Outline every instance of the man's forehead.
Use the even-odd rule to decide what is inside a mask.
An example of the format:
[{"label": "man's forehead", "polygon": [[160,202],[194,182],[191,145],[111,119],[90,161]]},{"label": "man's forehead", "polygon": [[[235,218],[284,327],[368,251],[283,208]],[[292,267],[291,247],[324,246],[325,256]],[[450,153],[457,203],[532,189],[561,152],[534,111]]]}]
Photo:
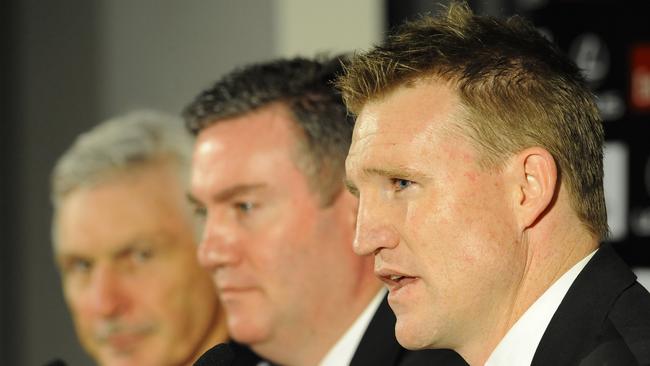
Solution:
[{"label": "man's forehead", "polygon": [[232,116],[215,119],[199,132],[197,136],[199,140],[204,136],[210,135],[216,131],[220,131],[250,129],[269,128],[275,130],[285,130],[288,125],[291,129],[296,122],[293,113],[287,105],[283,102],[273,102]]},{"label": "man's forehead", "polygon": [[114,257],[131,250],[139,248],[164,247],[172,247],[180,245],[180,241],[172,234],[162,231],[137,231],[135,232],[121,235],[101,241],[100,238],[78,238],[74,241],[61,240],[55,247],[55,253],[57,257],[83,256],[86,257]]},{"label": "man's forehead", "polygon": [[371,101],[363,107],[356,121],[349,157],[356,155],[367,155],[371,153],[384,154],[391,154],[395,151],[404,152],[415,149],[414,153],[422,153],[424,149],[429,149],[456,136],[457,125],[462,122],[458,99],[454,94],[444,87],[421,85],[417,87],[405,87],[401,90],[397,90],[383,98]]},{"label": "man's forehead", "polygon": [[413,128],[400,128],[400,121],[395,121],[387,120],[377,123],[377,120],[373,120],[371,128],[365,129],[361,125],[359,134],[354,136],[353,141],[346,162],[357,163],[364,161],[389,160],[399,159],[405,156],[413,156],[424,153],[426,149],[432,148],[437,142],[436,130],[435,126],[422,124]]},{"label": "man's forehead", "polygon": [[435,80],[427,80],[412,84],[403,84],[376,98],[371,99],[360,109],[357,120],[376,122],[380,117],[380,123],[387,119],[394,120],[405,120],[408,124],[408,120],[418,120],[423,116],[435,117],[439,119],[448,115],[457,113],[461,102],[458,92],[447,83]]},{"label": "man's forehead", "polygon": [[418,164],[412,157],[418,155],[411,144],[398,141],[399,137],[391,134],[379,134],[371,134],[360,140],[358,144],[354,145],[351,149],[346,160],[346,180],[350,183],[356,180],[378,175],[383,176],[402,176],[413,166]]},{"label": "man's forehead", "polygon": [[193,156],[195,166],[197,162],[204,162],[210,165],[220,161],[225,162],[225,166],[241,164],[232,160],[246,161],[255,159],[260,155],[268,155],[272,152],[291,153],[299,140],[299,132],[293,120],[282,111],[284,107],[280,105],[273,105],[232,118],[219,121],[203,130],[199,133]]}]

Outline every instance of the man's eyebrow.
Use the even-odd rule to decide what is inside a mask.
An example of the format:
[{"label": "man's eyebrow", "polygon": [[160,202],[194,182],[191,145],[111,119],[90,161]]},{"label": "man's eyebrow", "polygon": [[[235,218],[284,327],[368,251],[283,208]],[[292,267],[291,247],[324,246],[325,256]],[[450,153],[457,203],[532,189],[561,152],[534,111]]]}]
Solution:
[{"label": "man's eyebrow", "polygon": [[248,193],[253,191],[257,191],[266,188],[266,184],[259,183],[261,184],[253,184],[239,185],[231,187],[221,191],[214,195],[213,194],[212,200],[216,202],[223,202],[231,199],[239,195]]},{"label": "man's eyebrow", "polygon": [[[362,177],[376,176],[405,179],[410,180],[424,180],[429,178],[429,176],[423,172],[406,167],[401,167],[397,168],[366,168],[361,171]],[[359,190],[353,181],[346,177],[344,183],[348,191],[353,195],[358,196]]]},{"label": "man's eyebrow", "polygon": [[[263,189],[268,186],[265,184],[262,183],[258,184],[243,184],[230,187],[220,191],[215,194],[211,197],[211,201],[216,202],[224,202],[229,200],[236,196]],[[199,200],[190,193],[188,193],[187,197],[191,204],[195,205],[200,207],[205,205]]]},{"label": "man's eyebrow", "polygon": [[186,195],[187,200],[190,204],[191,205],[195,207],[202,207],[203,205],[200,201],[189,192],[187,192]]},{"label": "man's eyebrow", "polygon": [[63,267],[66,263],[74,258],[82,257],[76,253],[65,250],[57,250],[57,251],[54,256],[55,262],[59,267]]},{"label": "man's eyebrow", "polygon": [[422,173],[422,172],[405,167],[398,168],[366,168],[361,171],[364,176],[378,176],[394,178],[415,179],[422,179],[427,177],[427,175]]},{"label": "man's eyebrow", "polygon": [[[106,255],[113,260],[114,259],[126,256],[131,252],[139,247],[143,244],[150,246],[155,243],[157,247],[168,246],[171,242],[165,235],[161,235],[157,233],[149,233],[143,232],[111,248],[101,255]],[[80,259],[92,261],[96,261],[97,257],[92,256],[97,254],[97,252],[90,253],[73,249],[59,249],[55,255],[55,260],[61,267],[69,261]]]}]

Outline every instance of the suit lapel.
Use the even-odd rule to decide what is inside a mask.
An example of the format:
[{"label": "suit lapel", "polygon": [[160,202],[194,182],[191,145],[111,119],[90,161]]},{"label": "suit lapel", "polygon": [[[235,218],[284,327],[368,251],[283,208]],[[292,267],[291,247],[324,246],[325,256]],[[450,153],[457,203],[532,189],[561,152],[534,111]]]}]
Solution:
[{"label": "suit lapel", "polygon": [[394,334],[394,328],[396,319],[387,302],[387,298],[385,296],[368,326],[350,363],[350,366],[358,366],[371,365],[375,366],[388,365],[395,365],[403,349],[398,343]]},{"label": "suit lapel", "polygon": [[603,329],[607,328],[607,315],[614,302],[620,293],[633,284],[636,278],[626,265],[609,245],[601,247],[578,276],[570,288],[550,322],[541,340],[534,357],[531,366],[556,365],[579,365],[581,360],[594,349],[598,341],[597,337]]}]

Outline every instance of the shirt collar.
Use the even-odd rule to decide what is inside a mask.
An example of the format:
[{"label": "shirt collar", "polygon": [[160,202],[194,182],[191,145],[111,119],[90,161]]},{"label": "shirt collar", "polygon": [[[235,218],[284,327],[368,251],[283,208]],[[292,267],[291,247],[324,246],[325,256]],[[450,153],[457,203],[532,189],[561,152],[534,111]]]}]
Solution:
[{"label": "shirt collar", "polygon": [[334,366],[349,365],[360,342],[370,322],[386,294],[386,290],[382,289],[371,301],[354,323],[329,351],[319,364],[319,366]]},{"label": "shirt collar", "polygon": [[534,302],[503,337],[486,362],[484,366],[521,365],[530,365],[538,345],[551,319],[571,286],[579,274],[596,252],[595,250],[577,263],[565,273]]}]

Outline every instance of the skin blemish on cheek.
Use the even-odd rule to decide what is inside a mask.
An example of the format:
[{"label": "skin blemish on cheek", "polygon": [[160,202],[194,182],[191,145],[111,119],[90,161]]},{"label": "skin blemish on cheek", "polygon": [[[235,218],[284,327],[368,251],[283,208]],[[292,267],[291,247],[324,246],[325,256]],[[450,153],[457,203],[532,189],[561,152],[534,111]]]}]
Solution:
[{"label": "skin blemish on cheek", "polygon": [[466,171],[463,175],[465,177],[471,182],[474,183],[478,181],[478,173],[470,171]]}]

